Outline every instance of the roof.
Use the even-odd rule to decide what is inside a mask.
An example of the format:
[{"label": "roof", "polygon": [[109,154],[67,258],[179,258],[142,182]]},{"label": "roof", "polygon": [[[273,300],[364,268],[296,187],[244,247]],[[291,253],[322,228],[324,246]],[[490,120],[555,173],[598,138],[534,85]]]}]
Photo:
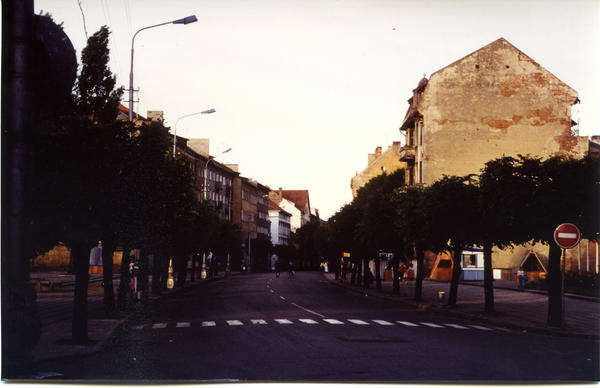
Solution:
[{"label": "roof", "polygon": [[282,197],[294,203],[297,208],[301,211],[304,212],[307,207],[307,205],[310,212],[310,207],[308,190],[282,190]]}]

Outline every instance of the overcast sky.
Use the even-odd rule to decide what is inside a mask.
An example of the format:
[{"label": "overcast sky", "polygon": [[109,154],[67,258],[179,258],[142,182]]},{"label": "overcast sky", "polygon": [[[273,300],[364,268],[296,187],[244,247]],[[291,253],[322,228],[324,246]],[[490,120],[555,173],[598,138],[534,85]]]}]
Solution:
[{"label": "overcast sky", "polygon": [[165,25],[140,32],[135,39],[134,87],[140,89],[134,110],[145,116],[147,110],[163,110],[167,126],[174,128],[177,118],[214,107],[217,113],[182,118],[177,125],[177,134],[190,138],[209,138],[211,156],[231,147],[232,151],[217,159],[222,162],[239,165],[240,173],[274,189],[281,187],[287,190],[308,189],[312,205],[325,220],[351,200],[350,178],[367,166],[367,154],[404,138],[398,131],[408,107],[407,102],[420,79],[503,37],[579,93],[580,103],[573,108],[573,120],[580,119],[582,135],[599,135],[600,81],[600,0],[440,0],[91,0],[36,0],[35,11],[50,12],[57,23],[64,22],[64,28],[76,49],[78,60],[87,40],[105,24],[111,29],[111,71],[117,75],[118,84],[128,88],[132,37],[141,28],[195,15],[199,22],[187,25]]}]

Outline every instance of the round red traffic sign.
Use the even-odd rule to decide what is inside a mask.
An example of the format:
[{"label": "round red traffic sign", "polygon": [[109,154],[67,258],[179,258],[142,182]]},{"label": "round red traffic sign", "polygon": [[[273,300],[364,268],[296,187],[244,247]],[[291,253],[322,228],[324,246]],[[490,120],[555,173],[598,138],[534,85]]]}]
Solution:
[{"label": "round red traffic sign", "polygon": [[575,225],[568,223],[563,223],[557,227],[554,233],[554,237],[555,241],[559,246],[563,248],[568,249],[575,247],[579,243],[580,239],[580,233],[578,229]]}]

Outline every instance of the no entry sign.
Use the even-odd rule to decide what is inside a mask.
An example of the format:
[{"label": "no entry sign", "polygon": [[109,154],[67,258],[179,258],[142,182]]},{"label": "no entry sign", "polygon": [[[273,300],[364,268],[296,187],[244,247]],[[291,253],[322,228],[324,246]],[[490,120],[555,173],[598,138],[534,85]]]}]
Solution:
[{"label": "no entry sign", "polygon": [[569,249],[575,247],[579,243],[580,239],[580,233],[578,229],[575,225],[568,223],[564,223],[557,227],[554,233],[554,238],[556,243],[562,248]]}]

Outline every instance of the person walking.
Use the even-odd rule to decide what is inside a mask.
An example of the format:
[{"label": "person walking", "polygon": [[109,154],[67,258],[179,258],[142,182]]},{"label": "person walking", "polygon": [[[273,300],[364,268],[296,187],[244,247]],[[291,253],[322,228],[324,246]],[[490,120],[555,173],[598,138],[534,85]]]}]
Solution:
[{"label": "person walking", "polygon": [[293,277],[295,275],[293,269],[293,262],[290,260],[288,264],[289,270],[289,277]]},{"label": "person walking", "polygon": [[399,267],[399,276],[400,282],[404,282],[404,278],[407,268],[405,264],[404,263],[400,263],[402,264]]}]

